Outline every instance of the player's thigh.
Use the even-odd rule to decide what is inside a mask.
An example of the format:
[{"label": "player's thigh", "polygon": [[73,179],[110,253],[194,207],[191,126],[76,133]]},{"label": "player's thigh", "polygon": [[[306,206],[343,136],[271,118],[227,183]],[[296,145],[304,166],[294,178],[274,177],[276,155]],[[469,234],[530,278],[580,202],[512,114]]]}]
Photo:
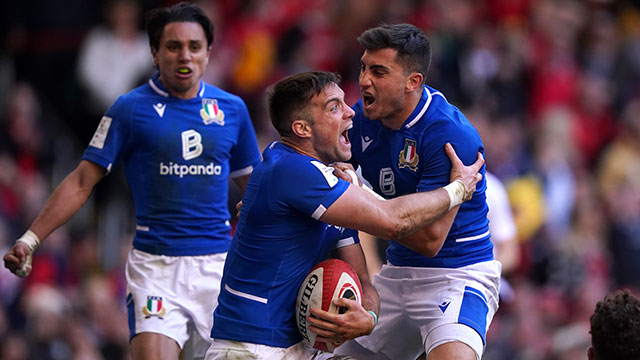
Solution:
[{"label": "player's thigh", "polygon": [[419,324],[424,346],[428,353],[443,343],[458,341],[466,344],[481,356],[483,352],[485,335],[489,325],[498,307],[499,268],[495,262],[491,261],[454,269],[428,269],[422,270],[425,276],[412,279],[415,288],[428,289],[424,294],[428,294],[407,302],[407,311],[412,320]]},{"label": "player's thigh", "polygon": [[468,345],[461,342],[456,341],[452,342],[448,342],[438,346],[432,350],[426,360],[449,360],[453,359],[460,360],[475,360],[479,359],[475,351]]},{"label": "player's thigh", "polygon": [[356,360],[350,357],[337,357],[333,354],[317,350],[302,342],[293,345],[287,348],[284,348],[252,343],[219,339],[214,338],[205,356],[205,360],[228,360],[243,359],[266,360],[276,359],[283,360]]},{"label": "player's thigh", "polygon": [[133,337],[131,341],[131,351],[133,360],[177,360],[180,352],[180,347],[177,342],[173,339],[161,334],[149,332],[142,332]]},{"label": "player's thigh", "polygon": [[131,338],[140,333],[158,333],[175,340],[181,349],[193,333],[198,332],[198,340],[205,343],[194,347],[196,357],[202,357],[210,342],[210,331],[213,321],[213,310],[216,306],[225,253],[192,257],[182,256],[174,257],[153,255],[132,249],[127,260],[126,275],[128,288],[127,305]]},{"label": "player's thigh", "polygon": [[[403,271],[391,265],[385,264],[380,273],[374,277],[374,285],[380,296],[380,311],[378,319],[378,323],[371,334],[367,336],[363,336],[349,342],[357,342],[360,347],[342,345],[333,352],[340,355],[349,355],[359,358],[368,359],[374,354],[382,354],[381,359],[408,359],[417,357],[423,350],[422,341],[420,330],[406,315],[405,307],[407,290],[404,284],[405,275]],[[356,351],[365,348],[364,354]]]},{"label": "player's thigh", "polygon": [[226,252],[217,254],[188,257],[185,261],[186,268],[185,272],[188,272],[189,282],[187,286],[179,292],[178,296],[184,310],[188,315],[193,325],[189,330],[191,335],[189,342],[191,344],[190,348],[198,358],[203,357],[211,342],[210,334],[213,324],[213,312],[218,303],[217,301],[220,290],[220,285],[226,256]]}]

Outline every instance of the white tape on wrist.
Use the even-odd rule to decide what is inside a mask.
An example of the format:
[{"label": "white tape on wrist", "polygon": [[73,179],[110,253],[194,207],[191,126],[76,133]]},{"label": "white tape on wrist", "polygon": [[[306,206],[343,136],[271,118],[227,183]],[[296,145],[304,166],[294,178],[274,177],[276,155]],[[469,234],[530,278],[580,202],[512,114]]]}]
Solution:
[{"label": "white tape on wrist", "polygon": [[466,191],[464,185],[461,180],[458,179],[444,187],[447,192],[449,196],[450,200],[449,210],[456,206],[460,205],[464,200],[465,193]]},{"label": "white tape on wrist", "polygon": [[38,246],[39,246],[40,242],[37,236],[32,231],[28,230],[27,230],[23,236],[16,240],[16,241],[24,244],[28,246],[31,252],[32,254]]},{"label": "white tape on wrist", "polygon": [[16,270],[16,275],[22,278],[24,278],[29,275],[32,268],[32,255],[36,248],[39,246],[40,242],[37,236],[31,231],[27,230],[23,236],[16,240],[16,243],[22,243],[28,246],[30,251],[22,267]]}]

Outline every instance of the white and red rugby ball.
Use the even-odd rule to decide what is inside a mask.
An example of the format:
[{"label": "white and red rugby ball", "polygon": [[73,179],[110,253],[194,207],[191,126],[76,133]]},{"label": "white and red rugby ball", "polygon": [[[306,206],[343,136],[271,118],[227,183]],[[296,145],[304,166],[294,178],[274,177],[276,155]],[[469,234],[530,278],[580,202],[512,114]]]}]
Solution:
[{"label": "white and red rugby ball", "polygon": [[308,328],[307,316],[310,316],[310,308],[316,308],[335,313],[344,313],[347,308],[335,306],[333,299],[346,298],[362,303],[362,289],[358,276],[348,263],[339,259],[327,259],[317,264],[307,275],[301,285],[297,295],[295,313],[298,328],[304,340],[317,349],[325,351],[332,352],[339,344],[321,342],[316,340],[317,335]]}]

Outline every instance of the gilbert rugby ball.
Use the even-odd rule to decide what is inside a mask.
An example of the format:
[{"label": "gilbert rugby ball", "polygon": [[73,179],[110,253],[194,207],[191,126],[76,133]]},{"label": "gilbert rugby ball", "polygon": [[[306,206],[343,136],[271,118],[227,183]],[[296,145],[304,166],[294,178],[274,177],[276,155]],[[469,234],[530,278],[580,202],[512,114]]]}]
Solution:
[{"label": "gilbert rugby ball", "polygon": [[362,303],[362,294],[361,285],[357,275],[347,262],[337,259],[328,259],[317,264],[308,274],[300,286],[296,300],[295,314],[298,328],[304,340],[317,349],[332,352],[339,344],[316,341],[316,334],[308,329],[309,325],[307,321],[311,308],[316,308],[335,313],[344,313],[346,308],[333,305],[333,299],[346,298]]}]

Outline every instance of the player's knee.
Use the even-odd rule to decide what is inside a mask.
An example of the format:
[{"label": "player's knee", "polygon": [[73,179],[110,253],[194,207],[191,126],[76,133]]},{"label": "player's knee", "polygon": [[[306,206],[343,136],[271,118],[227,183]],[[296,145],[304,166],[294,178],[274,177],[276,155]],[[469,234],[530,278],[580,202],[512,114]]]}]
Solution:
[{"label": "player's knee", "polygon": [[429,360],[440,360],[453,359],[474,360],[478,359],[478,356],[474,350],[468,344],[458,341],[450,341],[437,346],[430,352],[426,359]]}]

